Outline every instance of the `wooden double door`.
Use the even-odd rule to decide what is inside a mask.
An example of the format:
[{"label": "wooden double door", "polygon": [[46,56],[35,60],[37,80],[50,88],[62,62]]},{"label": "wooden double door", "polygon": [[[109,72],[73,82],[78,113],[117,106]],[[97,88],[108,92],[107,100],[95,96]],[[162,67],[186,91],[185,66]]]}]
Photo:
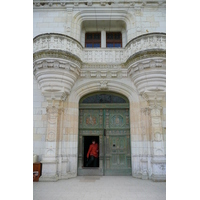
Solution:
[{"label": "wooden double door", "polygon": [[[131,164],[130,141],[130,132],[129,113],[129,109],[128,104],[99,104],[95,106],[94,105],[80,106],[79,115],[79,129],[78,164],[78,175],[131,175]],[[94,137],[99,145],[99,150],[98,167],[91,167],[93,166],[86,167],[86,157],[89,146]]]}]

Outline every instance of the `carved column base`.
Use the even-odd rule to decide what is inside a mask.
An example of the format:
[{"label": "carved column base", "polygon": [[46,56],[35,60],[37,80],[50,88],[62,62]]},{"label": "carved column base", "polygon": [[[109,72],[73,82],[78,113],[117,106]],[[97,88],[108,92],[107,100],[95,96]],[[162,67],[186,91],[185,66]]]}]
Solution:
[{"label": "carved column base", "polygon": [[152,172],[151,179],[154,181],[166,181],[166,160],[163,156],[162,158],[156,158],[152,159],[151,163],[152,165]]},{"label": "carved column base", "polygon": [[[71,175],[69,171],[69,161],[67,157],[68,156],[62,156],[62,160],[60,166],[61,164],[61,172],[59,174],[59,179],[67,179],[71,178]],[[74,175],[73,177],[75,177]]]},{"label": "carved column base", "polygon": [[57,161],[41,161],[42,165],[42,175],[39,180],[40,181],[58,181],[59,177],[58,179],[57,170]]}]

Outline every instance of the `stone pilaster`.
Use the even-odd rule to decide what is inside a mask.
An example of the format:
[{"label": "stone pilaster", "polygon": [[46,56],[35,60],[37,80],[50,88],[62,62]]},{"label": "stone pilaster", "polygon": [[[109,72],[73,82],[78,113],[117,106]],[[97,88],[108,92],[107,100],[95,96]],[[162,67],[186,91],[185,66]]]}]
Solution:
[{"label": "stone pilaster", "polygon": [[60,127],[62,119],[61,118],[63,109],[58,104],[56,105],[53,101],[53,104],[51,104],[46,108],[47,114],[47,131],[46,135],[45,144],[44,154],[41,162],[42,164],[42,176],[40,177],[40,181],[57,181],[58,179],[58,174],[59,168],[58,170],[59,158],[59,142],[61,134],[60,133]]},{"label": "stone pilaster", "polygon": [[151,121],[151,128],[150,132],[151,136],[151,157],[152,155],[151,162],[152,170],[151,179],[154,181],[166,181],[166,160],[164,140],[163,134],[162,119],[162,113],[163,109],[162,104],[162,94],[156,93],[153,100],[149,97],[149,105]]},{"label": "stone pilaster", "polygon": [[141,108],[141,133],[143,145],[142,148],[143,148],[142,153],[142,155],[140,157],[140,166],[141,178],[143,179],[147,179],[149,178],[149,174],[150,168],[148,164],[149,163],[150,147],[150,128],[151,121],[150,116],[150,109],[147,107],[143,108]]},{"label": "stone pilaster", "polygon": [[106,31],[105,30],[101,30],[101,48],[106,48]]}]

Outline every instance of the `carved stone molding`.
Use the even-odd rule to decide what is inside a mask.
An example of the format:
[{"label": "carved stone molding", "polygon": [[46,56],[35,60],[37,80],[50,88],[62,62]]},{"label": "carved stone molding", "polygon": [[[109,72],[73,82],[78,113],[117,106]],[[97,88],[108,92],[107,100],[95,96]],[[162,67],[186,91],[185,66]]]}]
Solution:
[{"label": "carved stone molding", "polygon": [[80,68],[81,64],[81,62],[80,58],[74,55],[69,52],[65,52],[61,50],[44,50],[37,52],[33,54],[33,61],[35,61],[46,58],[58,58],[63,59],[74,64],[75,65]]},{"label": "carved stone molding", "polygon": [[122,6],[126,7],[129,6],[138,8],[149,7],[156,7],[161,6],[166,4],[166,2],[165,0],[161,0],[147,1],[149,0],[142,1],[138,0],[140,1],[127,0],[127,1],[120,0],[114,1],[116,0],[111,1],[103,0],[102,1],[96,0],[79,0],[74,3],[74,1],[69,1],[57,0],[51,1],[53,0],[33,0],[33,4],[34,8],[41,9],[48,9],[52,8],[53,9],[57,8],[62,8],[68,6],[79,6],[77,5],[84,6],[82,5],[92,7],[93,4],[98,4],[102,6],[108,6],[117,4],[118,7],[118,4],[125,4]]},{"label": "carved stone molding", "polygon": [[148,56],[148,54],[144,55],[144,58],[140,58],[140,59],[136,61],[132,60],[129,64],[128,69],[128,74],[131,78],[138,90],[139,94],[146,94],[146,92],[161,91],[165,92],[166,88],[166,58],[163,56],[158,55],[152,53],[150,57],[146,57]]},{"label": "carved stone molding", "polygon": [[153,91],[145,91],[142,93],[141,94],[141,95],[143,98],[148,104],[148,109],[150,110],[154,109],[158,109],[161,110],[162,108],[161,103],[162,105],[162,101],[166,101],[166,92],[164,91],[158,90],[160,89],[156,89]]},{"label": "carved stone molding", "polygon": [[108,88],[108,81],[104,80],[105,81],[101,81],[100,84],[100,89],[103,90],[107,90]]},{"label": "carved stone molding", "polygon": [[80,73],[80,68],[76,61],[72,62],[75,60],[69,58],[69,59],[52,58],[56,56],[52,56],[51,58],[45,58],[45,55],[43,58],[39,59],[35,59],[34,64],[33,71],[36,78],[43,94],[47,99],[47,100],[50,99],[65,100],[70,93],[72,88]]},{"label": "carved stone molding", "polygon": [[82,69],[80,75],[80,77],[85,78],[117,78],[119,79],[127,77],[127,70],[112,70],[98,69],[100,70],[94,69],[92,69],[88,70],[90,69],[85,70],[87,69]]}]

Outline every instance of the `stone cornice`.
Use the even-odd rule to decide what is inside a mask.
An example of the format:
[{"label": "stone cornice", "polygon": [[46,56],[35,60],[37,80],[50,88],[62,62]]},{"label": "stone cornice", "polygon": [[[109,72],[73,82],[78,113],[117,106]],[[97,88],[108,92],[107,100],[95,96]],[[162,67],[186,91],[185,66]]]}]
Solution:
[{"label": "stone cornice", "polygon": [[92,69],[94,70],[88,69],[82,69],[80,75],[80,77],[85,78],[109,78],[107,79],[114,78],[118,78],[118,79],[122,78],[126,78],[128,77],[127,72],[127,70],[125,69],[112,70],[111,68],[111,70],[109,69],[105,70],[101,69]]},{"label": "stone cornice", "polygon": [[75,65],[80,68],[82,63],[82,62],[79,57],[75,55],[70,53],[70,52],[59,50],[44,50],[37,52],[33,54],[33,60],[34,62],[42,59],[46,59],[51,58],[49,59],[53,58],[62,59],[72,63],[74,65]]},{"label": "stone cornice", "polygon": [[166,51],[161,49],[156,49],[158,50],[152,49],[154,50],[147,50],[140,52],[139,52],[135,54],[130,57],[129,58],[126,62],[125,65],[129,70],[131,66],[132,67],[135,67],[136,64],[134,64],[138,61],[140,61],[146,59],[157,58],[161,58],[166,59]]},{"label": "stone cornice", "polygon": [[129,0],[124,1],[122,0],[109,0],[111,1],[105,0],[61,0],[53,0],[55,1],[49,0],[33,0],[33,8],[36,9],[64,9],[67,7],[74,8],[79,7],[83,8],[82,7],[92,8],[97,6],[102,7],[118,7],[119,5],[125,7],[141,8],[142,7],[153,7],[166,6],[166,1],[164,0],[156,0],[152,1],[144,0],[139,0],[135,1]]}]

